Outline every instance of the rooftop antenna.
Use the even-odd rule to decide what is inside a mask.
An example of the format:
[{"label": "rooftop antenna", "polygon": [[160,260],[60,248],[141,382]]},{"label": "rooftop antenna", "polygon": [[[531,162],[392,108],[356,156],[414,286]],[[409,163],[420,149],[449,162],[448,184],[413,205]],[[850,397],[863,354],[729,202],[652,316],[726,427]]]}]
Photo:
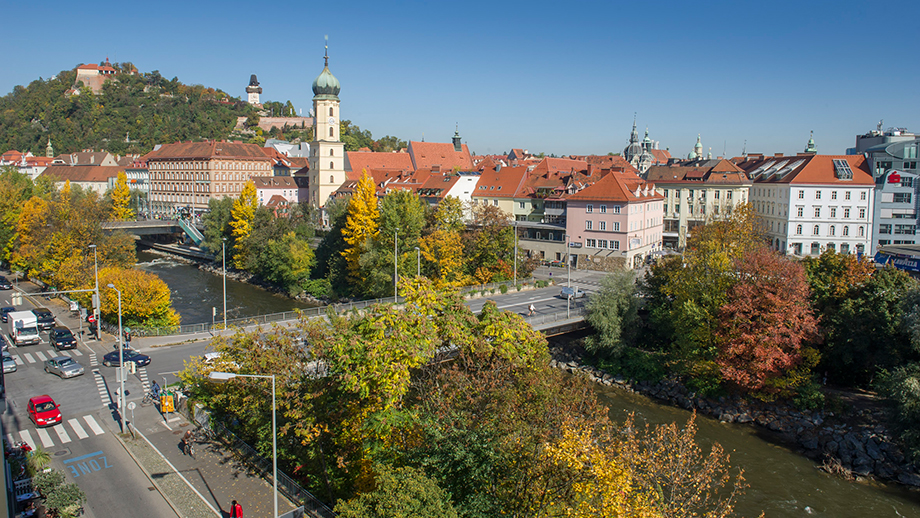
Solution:
[{"label": "rooftop antenna", "polygon": [[328,35],[325,35],[325,52],[324,56],[325,62],[325,66],[328,66]]},{"label": "rooftop antenna", "polygon": [[727,143],[727,139],[723,141],[723,153],[722,157],[724,158],[726,157]]},{"label": "rooftop antenna", "polygon": [[742,153],[742,156],[746,156],[746,138],[744,141]]}]

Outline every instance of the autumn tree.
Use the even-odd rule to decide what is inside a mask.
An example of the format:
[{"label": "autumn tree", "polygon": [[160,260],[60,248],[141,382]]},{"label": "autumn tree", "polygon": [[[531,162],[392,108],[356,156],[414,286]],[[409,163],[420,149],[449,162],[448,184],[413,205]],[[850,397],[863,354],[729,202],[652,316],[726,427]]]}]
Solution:
[{"label": "autumn tree", "polygon": [[134,211],[130,208],[131,196],[130,190],[127,184],[127,180],[125,171],[118,171],[115,185],[111,192],[112,208],[112,216],[115,221],[125,221],[135,219]]},{"label": "autumn tree", "polygon": [[469,284],[469,277],[464,274],[465,262],[464,242],[462,233],[464,228],[462,202],[456,197],[448,196],[438,204],[437,208],[432,213],[428,231],[420,240],[419,244],[421,253],[429,269],[430,274],[439,286],[458,286]]},{"label": "autumn tree", "polygon": [[396,468],[383,465],[374,476],[374,489],[347,501],[340,502],[336,507],[336,512],[340,518],[394,518],[398,517],[429,518],[458,518],[458,514],[451,504],[449,494],[438,486],[436,482],[425,476],[423,472],[410,467]]},{"label": "autumn tree", "polygon": [[369,241],[377,237],[379,231],[378,223],[379,213],[377,205],[376,189],[372,180],[365,170],[355,188],[347,207],[345,225],[342,231],[343,238],[348,247],[340,253],[346,260],[349,281],[356,285],[360,285],[364,280],[364,273],[361,268],[360,259]]},{"label": "autumn tree", "polygon": [[179,315],[171,308],[171,293],[169,287],[157,276],[143,271],[131,268],[106,267],[99,270],[99,280],[101,301],[100,310],[103,317],[110,321],[118,321],[118,297],[116,291],[105,287],[111,284],[121,291],[121,307],[123,324],[135,327],[166,327],[179,325]]},{"label": "autumn tree", "polygon": [[234,241],[234,254],[233,258],[235,267],[243,269],[250,251],[246,246],[246,241],[252,231],[252,222],[255,216],[256,211],[259,205],[255,186],[252,181],[248,181],[237,199],[233,201],[230,224]]},{"label": "autumn tree", "polygon": [[16,231],[19,218],[25,203],[32,195],[32,182],[28,175],[19,173],[17,167],[7,166],[0,171],[0,260],[9,261],[11,256],[17,235]]},{"label": "autumn tree", "polygon": [[394,259],[398,261],[400,276],[414,277],[416,269],[416,255],[413,248],[418,245],[420,233],[425,223],[427,207],[414,192],[400,190],[387,194],[380,202],[376,236],[366,242],[365,248],[359,260],[363,282],[359,286],[362,293],[369,297],[382,297],[392,293],[394,278]]},{"label": "autumn tree", "polygon": [[[816,332],[817,326],[809,304],[809,288],[803,267],[798,263],[781,256],[765,247],[744,254],[735,261],[735,275],[737,282],[728,290],[726,302],[719,311],[719,324],[716,334],[719,344],[719,352],[716,360],[725,381],[747,391],[770,394],[790,389],[807,381],[808,370],[816,363],[817,355],[802,348]],[[805,361],[805,372],[800,375],[801,379],[791,379]]]},{"label": "autumn tree", "polygon": [[346,223],[347,208],[350,201],[350,197],[331,199],[324,208],[329,216],[330,227],[315,250],[316,266],[312,273],[313,279],[327,279],[335,291],[342,294],[350,292],[348,288],[346,259],[343,253],[347,247],[343,233]]},{"label": "autumn tree", "polygon": [[587,338],[584,344],[588,350],[618,357],[629,343],[631,337],[635,336],[635,328],[638,322],[638,299],[634,273],[630,271],[620,271],[607,275],[602,281],[601,290],[590,297],[586,306],[587,311],[586,320],[597,333]]},{"label": "autumn tree", "polygon": [[467,271],[478,283],[485,283],[512,278],[514,254],[514,232],[509,215],[495,205],[476,205],[473,211],[473,232],[468,236],[467,255]]}]

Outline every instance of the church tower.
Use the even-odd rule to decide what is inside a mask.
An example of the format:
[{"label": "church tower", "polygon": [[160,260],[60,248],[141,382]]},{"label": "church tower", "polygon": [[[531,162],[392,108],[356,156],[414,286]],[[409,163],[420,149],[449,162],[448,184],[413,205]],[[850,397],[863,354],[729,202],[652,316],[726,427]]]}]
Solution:
[{"label": "church tower", "polygon": [[262,89],[259,85],[256,74],[252,74],[249,85],[246,89],[248,96],[248,104],[256,106],[261,106],[260,101],[260,94],[262,93]]},{"label": "church tower", "polygon": [[54,155],[54,150],[51,141],[50,136],[46,147],[46,155],[44,156],[52,158],[56,155]]},{"label": "church tower", "polygon": [[341,88],[339,82],[328,69],[328,45],[326,45],[325,66],[320,75],[314,80],[312,87],[314,94],[313,102],[314,122],[313,126],[314,138],[310,145],[309,170],[309,199],[313,207],[322,208],[326,203],[330,195],[342,185],[346,179],[344,168],[344,144],[340,139],[340,101],[338,95]]}]

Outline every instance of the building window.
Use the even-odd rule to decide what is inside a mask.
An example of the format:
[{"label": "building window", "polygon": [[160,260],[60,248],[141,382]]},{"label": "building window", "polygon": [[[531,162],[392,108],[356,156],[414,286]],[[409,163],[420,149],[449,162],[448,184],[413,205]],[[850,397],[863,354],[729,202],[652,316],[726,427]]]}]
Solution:
[{"label": "building window", "polygon": [[913,161],[907,162],[907,161],[903,163],[903,169],[916,169],[917,165],[917,161]]},{"label": "building window", "polygon": [[498,199],[494,199],[493,202],[493,206],[497,206],[499,205],[499,201]]},{"label": "building window", "polygon": [[832,224],[829,228],[829,236],[835,236],[835,226],[833,225]]},{"label": "building window", "polygon": [[619,205],[615,205],[617,206],[613,206],[612,211],[615,214],[620,214],[621,208]]},{"label": "building window", "polygon": [[863,190],[860,194],[860,199],[861,201],[865,201],[867,196],[867,193],[864,191]]},{"label": "building window", "polygon": [[586,213],[593,213],[593,204],[588,204],[586,207]]},{"label": "building window", "polygon": [[585,223],[586,226],[585,227],[586,230],[592,230],[593,228],[593,222],[589,220],[588,219]]},{"label": "building window", "polygon": [[836,218],[836,207],[831,207],[830,210],[830,217],[832,218]]},{"label": "building window", "polygon": [[849,236],[849,228],[848,226],[844,226],[843,229],[843,236]]},{"label": "building window", "polygon": [[720,196],[720,192],[719,191],[715,191],[714,194],[714,199],[718,200]]},{"label": "building window", "polygon": [[804,199],[804,190],[799,190],[798,193],[798,198],[800,199]]},{"label": "building window", "polygon": [[858,228],[858,237],[863,237],[864,235],[864,227],[860,226]]},{"label": "building window", "polygon": [[820,255],[820,244],[814,241],[811,245],[811,255]]},{"label": "building window", "polygon": [[332,149],[330,149],[330,156],[334,156],[334,150]]},{"label": "building window", "polygon": [[880,224],[879,227],[879,234],[891,234],[892,229],[892,225],[890,224]]},{"label": "building window", "polygon": [[818,189],[815,193],[815,198],[816,200],[820,200],[821,198],[821,191],[819,190]]},{"label": "building window", "polygon": [[619,250],[619,241],[617,241],[611,240],[609,244],[611,249],[615,250]]},{"label": "building window", "polygon": [[894,226],[894,234],[899,235],[912,235],[916,234],[916,225],[905,225],[899,224]]},{"label": "building window", "polygon": [[521,209],[525,209],[525,202],[519,202],[519,208]]},{"label": "building window", "polygon": [[333,109],[333,107],[330,107],[329,110],[329,117],[334,116]]},{"label": "building window", "polygon": [[918,146],[915,144],[905,146],[904,151],[904,158],[918,158]]},{"label": "building window", "polygon": [[893,203],[911,203],[911,193],[893,193]]},{"label": "building window", "polygon": [[803,217],[803,213],[804,209],[803,207],[797,207],[797,217]]},{"label": "building window", "polygon": [[859,219],[865,219],[866,213],[866,209],[864,208],[859,208]]},{"label": "building window", "polygon": [[330,126],[329,131],[329,137],[334,137],[334,128]]},{"label": "building window", "polygon": [[846,219],[849,219],[850,217],[850,208],[844,208],[844,216],[842,216]]},{"label": "building window", "polygon": [[585,242],[586,247],[595,248],[596,248],[596,240],[594,239],[586,239]]},{"label": "building window", "polygon": [[329,183],[334,183],[334,175],[330,175],[330,178]]},{"label": "building window", "polygon": [[800,224],[796,226],[796,235],[801,235],[803,229],[801,224]]},{"label": "building window", "polygon": [[728,200],[732,200],[732,192],[730,191],[729,190],[726,194],[726,199]]},{"label": "building window", "polygon": [[613,231],[617,232],[620,231],[620,223],[618,222],[613,222]]},{"label": "building window", "polygon": [[836,200],[837,198],[837,191],[832,191],[831,194],[831,198],[832,200]]},{"label": "building window", "polygon": [[606,221],[600,221],[599,224],[599,230],[602,231],[606,231]]},{"label": "building window", "polygon": [[602,249],[606,249],[607,247],[607,240],[599,240],[598,243],[597,247]]},{"label": "building window", "polygon": [[814,217],[819,218],[821,209],[820,207],[815,207],[814,212]]},{"label": "building window", "polygon": [[848,191],[846,191],[845,194],[845,200],[850,200],[851,198],[851,193]]},{"label": "building window", "polygon": [[[912,187],[913,185],[913,179],[912,177],[902,176],[901,181],[900,183],[901,187]],[[916,165],[916,162],[912,163]]]},{"label": "building window", "polygon": [[819,235],[819,225],[814,225],[813,230],[813,235]]},{"label": "building window", "polygon": [[605,205],[600,205],[600,212],[603,214],[607,212],[607,206]]}]

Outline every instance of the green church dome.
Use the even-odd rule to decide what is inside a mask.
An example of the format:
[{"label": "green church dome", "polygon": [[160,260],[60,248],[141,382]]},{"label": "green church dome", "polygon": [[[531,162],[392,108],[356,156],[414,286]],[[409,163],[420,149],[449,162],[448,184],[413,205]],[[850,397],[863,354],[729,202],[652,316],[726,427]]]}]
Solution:
[{"label": "green church dome", "polygon": [[341,88],[340,83],[330,71],[328,67],[328,57],[326,57],[326,63],[324,68],[320,75],[313,82],[312,87],[315,97],[320,98],[332,98],[337,99]]}]

